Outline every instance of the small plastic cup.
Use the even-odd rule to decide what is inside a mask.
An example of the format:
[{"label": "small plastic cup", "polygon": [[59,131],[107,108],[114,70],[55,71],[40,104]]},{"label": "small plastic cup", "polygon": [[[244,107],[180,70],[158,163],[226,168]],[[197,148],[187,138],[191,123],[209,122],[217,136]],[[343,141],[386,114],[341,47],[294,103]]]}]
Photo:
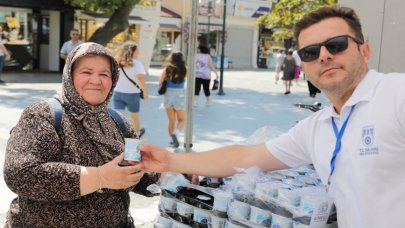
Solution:
[{"label": "small plastic cup", "polygon": [[141,153],[140,148],[141,142],[139,139],[129,138],[125,138],[125,143],[124,160],[128,161],[132,164],[134,164],[134,162],[140,162],[141,160]]},{"label": "small plastic cup", "polygon": [[268,227],[271,223],[271,218],[272,214],[269,210],[265,210],[254,206],[251,206],[250,215],[249,220],[254,223]]},{"label": "small plastic cup", "polygon": [[220,190],[217,190],[213,191],[213,193],[214,198],[213,209],[222,212],[226,212],[228,209],[228,205],[230,201],[232,198],[232,193],[225,191]]},{"label": "small plastic cup", "polygon": [[171,228],[172,226],[172,220],[168,218],[161,216],[159,216],[157,222],[157,224],[154,224],[158,226],[156,227],[163,228]]},{"label": "small plastic cup", "polygon": [[203,224],[207,224],[207,225],[211,223],[211,216],[210,211],[202,209],[195,207],[193,207],[194,214],[193,216],[193,220],[199,223]]},{"label": "small plastic cup", "polygon": [[161,203],[160,201],[161,205],[165,211],[170,212],[174,212],[176,209],[176,200],[174,198],[161,195],[163,196],[160,197]]},{"label": "small plastic cup", "polygon": [[191,218],[193,215],[193,206],[190,205],[180,201],[177,201],[177,212],[178,214],[188,218]]},{"label": "small plastic cup", "polygon": [[244,218],[242,219],[247,219],[249,218],[250,210],[250,205],[246,203],[244,203],[240,201],[235,200],[229,204],[228,214],[230,218],[235,219]]}]

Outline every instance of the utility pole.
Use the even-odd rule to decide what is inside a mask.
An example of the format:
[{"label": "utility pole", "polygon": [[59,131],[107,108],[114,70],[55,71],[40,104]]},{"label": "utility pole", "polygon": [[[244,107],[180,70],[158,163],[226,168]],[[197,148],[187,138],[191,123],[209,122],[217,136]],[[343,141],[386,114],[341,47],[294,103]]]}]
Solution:
[{"label": "utility pole", "polygon": [[226,22],[226,10],[227,0],[224,0],[223,15],[222,34],[222,39],[221,44],[222,42],[221,49],[221,59],[220,70],[220,74],[219,89],[217,94],[220,95],[225,95],[225,93],[223,90],[223,80],[224,62],[224,52],[225,40],[225,36],[226,28],[225,30]]},{"label": "utility pole", "polygon": [[193,127],[193,100],[194,96],[195,76],[195,64],[196,46],[198,31],[197,33],[198,19],[198,1],[191,1],[192,3],[191,8],[192,6],[191,13],[191,20],[189,32],[188,53],[187,63],[188,66],[187,88],[186,111],[186,115],[185,138],[185,152],[187,153],[191,152],[192,145]]}]

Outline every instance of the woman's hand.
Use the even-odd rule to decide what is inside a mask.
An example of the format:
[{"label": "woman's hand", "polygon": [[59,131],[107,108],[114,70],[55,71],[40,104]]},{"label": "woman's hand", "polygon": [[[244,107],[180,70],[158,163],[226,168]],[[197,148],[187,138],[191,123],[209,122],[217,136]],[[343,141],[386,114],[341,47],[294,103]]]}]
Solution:
[{"label": "woman's hand", "polygon": [[155,172],[160,172],[158,173],[169,171],[170,161],[169,157],[170,153],[170,152],[162,148],[156,146],[144,144],[141,146],[142,160],[141,162],[145,170]]},{"label": "woman's hand", "polygon": [[122,166],[118,165],[125,159],[122,152],[121,154],[111,161],[99,167],[99,171],[101,180],[102,187],[112,189],[125,189],[137,184],[140,180],[144,174],[143,167],[142,163],[134,165],[128,166]]}]

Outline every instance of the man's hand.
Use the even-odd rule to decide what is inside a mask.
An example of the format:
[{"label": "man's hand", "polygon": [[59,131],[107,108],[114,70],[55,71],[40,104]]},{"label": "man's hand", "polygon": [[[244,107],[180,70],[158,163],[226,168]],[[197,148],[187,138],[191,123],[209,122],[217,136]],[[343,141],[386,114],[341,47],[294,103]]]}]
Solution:
[{"label": "man's hand", "polygon": [[169,171],[170,159],[169,160],[170,152],[162,148],[156,146],[145,144],[144,143],[141,147],[142,158],[141,162],[146,171],[158,172],[160,173],[164,172]]}]

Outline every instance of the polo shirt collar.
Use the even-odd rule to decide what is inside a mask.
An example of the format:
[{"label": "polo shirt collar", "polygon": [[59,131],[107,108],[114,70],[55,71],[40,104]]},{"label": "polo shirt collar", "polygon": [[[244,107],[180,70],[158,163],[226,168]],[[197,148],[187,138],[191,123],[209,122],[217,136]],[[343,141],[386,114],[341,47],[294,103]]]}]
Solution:
[{"label": "polo shirt collar", "polygon": [[[368,102],[373,96],[378,83],[382,80],[383,76],[381,73],[377,72],[374,70],[369,70],[366,75],[355,89],[352,95],[344,105],[343,104],[342,110],[347,109],[347,108],[352,106],[361,102]],[[338,115],[334,109],[332,104],[328,107],[324,109],[326,109],[322,114],[320,117],[320,120],[324,120],[328,119],[332,117],[337,117]]]}]

